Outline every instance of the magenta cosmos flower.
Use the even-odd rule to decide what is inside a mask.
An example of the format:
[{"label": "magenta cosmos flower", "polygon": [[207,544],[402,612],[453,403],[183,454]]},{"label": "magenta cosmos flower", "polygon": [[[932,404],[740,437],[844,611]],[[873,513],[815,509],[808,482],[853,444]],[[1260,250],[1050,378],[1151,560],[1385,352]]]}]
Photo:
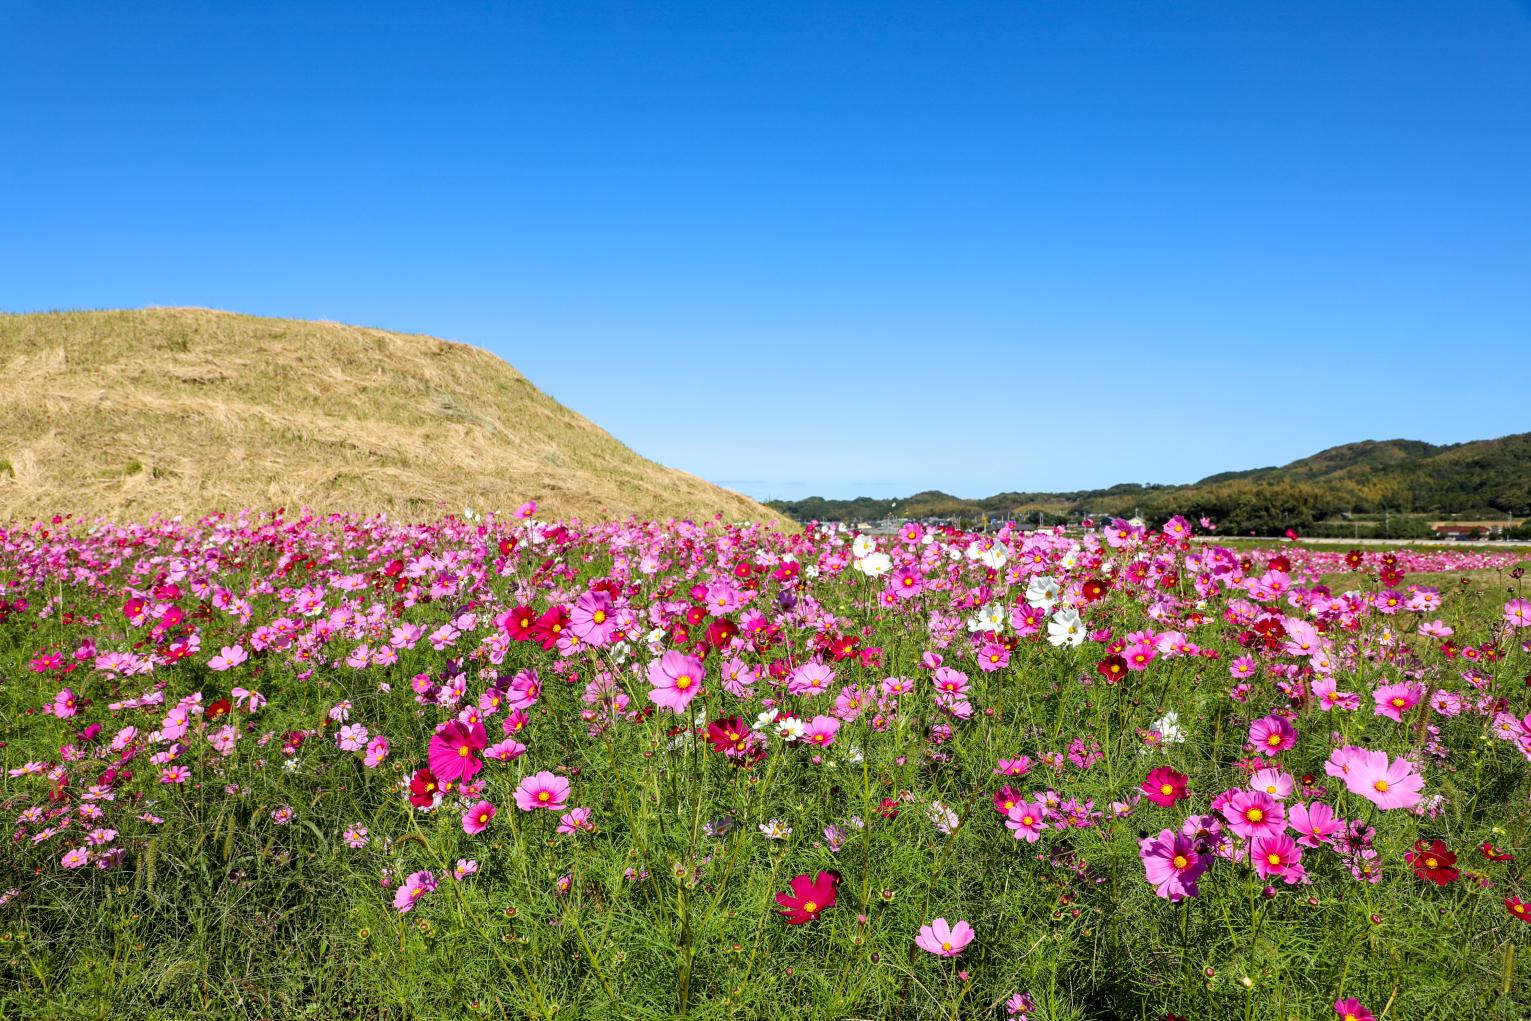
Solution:
[{"label": "magenta cosmos flower", "polygon": [[1262,792],[1254,791],[1238,791],[1228,801],[1222,811],[1233,834],[1246,839],[1280,833],[1285,829],[1285,812],[1281,803]]},{"label": "magenta cosmos flower", "polygon": [[1176,902],[1187,896],[1198,896],[1197,880],[1208,869],[1208,858],[1197,851],[1195,839],[1187,835],[1164,828],[1157,838],[1140,839],[1140,856],[1144,864],[1147,880],[1153,885],[1158,896]]},{"label": "magenta cosmos flower", "polygon": [[830,716],[818,715],[804,725],[802,737],[803,741],[814,746],[825,747],[833,743],[837,732],[840,726],[840,721]]},{"label": "magenta cosmos flower", "polygon": [[705,674],[703,663],[699,659],[671,649],[648,666],[648,677],[651,687],[648,698],[658,706],[680,714],[701,689]]},{"label": "magenta cosmos flower", "polygon": [[570,630],[582,640],[598,647],[607,645],[616,631],[613,605],[610,595],[602,591],[587,591],[577,599],[570,613]]},{"label": "magenta cosmos flower", "polygon": [[1171,807],[1187,796],[1187,776],[1167,767],[1159,767],[1149,772],[1141,788],[1147,798],[1154,803],[1163,807]]},{"label": "magenta cosmos flower", "polygon": [[570,784],[568,779],[548,771],[542,771],[522,779],[515,793],[515,798],[518,808],[524,811],[538,809],[561,810],[565,807],[570,788]]},{"label": "magenta cosmos flower", "polygon": [[950,926],[944,917],[938,917],[931,923],[921,927],[916,938],[917,945],[928,952],[940,956],[953,957],[959,955],[975,936],[975,932],[967,921],[961,920]]},{"label": "magenta cosmos flower", "polygon": [[454,720],[447,724],[431,738],[428,747],[428,763],[432,772],[439,781],[446,782],[471,779],[482,769],[483,763],[476,753],[487,746],[487,735],[483,726],[477,723],[467,724]]},{"label": "magenta cosmos flower", "polygon": [[475,835],[481,833],[486,829],[497,811],[496,807],[488,801],[479,801],[468,809],[462,816],[462,825],[465,832],[470,835]]},{"label": "magenta cosmos flower", "polygon": [[1269,756],[1273,756],[1295,745],[1297,735],[1295,730],[1287,720],[1278,716],[1266,716],[1251,723],[1249,730],[1249,740],[1260,753]]},{"label": "magenta cosmos flower", "polygon": [[1504,606],[1503,617],[1508,624],[1517,628],[1531,627],[1531,600],[1520,598],[1508,601]]}]

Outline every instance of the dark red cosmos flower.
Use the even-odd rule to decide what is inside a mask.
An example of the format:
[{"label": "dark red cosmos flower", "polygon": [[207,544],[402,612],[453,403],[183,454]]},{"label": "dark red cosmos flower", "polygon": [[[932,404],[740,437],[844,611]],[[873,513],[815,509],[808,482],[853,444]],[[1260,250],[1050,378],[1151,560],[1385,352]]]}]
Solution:
[{"label": "dark red cosmos flower", "polygon": [[724,648],[739,632],[738,625],[726,618],[719,618],[712,621],[706,629],[706,639],[711,646],[720,649]]},{"label": "dark red cosmos flower", "polygon": [[232,708],[232,703],[227,699],[221,698],[214,701],[207,706],[204,715],[206,720],[211,721],[230,712]]},{"label": "dark red cosmos flower", "polygon": [[809,922],[825,909],[835,905],[837,893],[837,885],[841,878],[837,872],[819,872],[811,882],[807,874],[798,875],[790,881],[791,893],[777,893],[776,900],[785,910],[779,912],[790,925],[800,925]]},{"label": "dark red cosmos flower", "polygon": [[1100,661],[1096,667],[1096,671],[1110,683],[1114,683],[1124,677],[1127,671],[1127,662],[1121,655],[1110,655]]},{"label": "dark red cosmos flower", "polygon": [[1525,922],[1531,923],[1531,906],[1524,902],[1518,897],[1513,896],[1505,899],[1505,904],[1510,913],[1514,916]]},{"label": "dark red cosmos flower", "polygon": [[439,786],[434,775],[429,768],[422,767],[414,773],[410,783],[410,789],[409,800],[414,807],[426,807],[432,804],[433,797]]},{"label": "dark red cosmos flower", "polygon": [[1406,860],[1410,863],[1419,878],[1430,881],[1440,886],[1448,885],[1459,878],[1460,872],[1455,866],[1458,857],[1447,848],[1443,841],[1438,839],[1428,844],[1421,839],[1416,841],[1414,851],[1405,853]]},{"label": "dark red cosmos flower", "polygon": [[1086,602],[1094,602],[1103,597],[1109,589],[1104,581],[1092,578],[1086,581],[1081,588],[1081,593]]},{"label": "dark red cosmos flower", "polygon": [[1171,807],[1187,797],[1187,776],[1167,767],[1159,767],[1149,772],[1145,780],[1140,786],[1146,797],[1154,803],[1163,807]]},{"label": "dark red cosmos flower", "polygon": [[394,578],[398,577],[404,569],[404,564],[402,560],[395,559],[391,561],[384,567],[383,572],[387,577]]},{"label": "dark red cosmos flower", "polygon": [[899,803],[896,799],[886,797],[881,799],[877,810],[879,815],[884,818],[890,820],[895,819],[899,813],[898,805]]},{"label": "dark red cosmos flower", "polygon": [[1479,848],[1480,853],[1488,860],[1497,861],[1512,861],[1516,858],[1513,854],[1500,851],[1490,842],[1486,841]]},{"label": "dark red cosmos flower", "polygon": [[750,731],[742,717],[735,716],[727,719],[714,721],[708,724],[706,735],[716,751],[723,754],[731,750],[739,751],[743,749]]}]

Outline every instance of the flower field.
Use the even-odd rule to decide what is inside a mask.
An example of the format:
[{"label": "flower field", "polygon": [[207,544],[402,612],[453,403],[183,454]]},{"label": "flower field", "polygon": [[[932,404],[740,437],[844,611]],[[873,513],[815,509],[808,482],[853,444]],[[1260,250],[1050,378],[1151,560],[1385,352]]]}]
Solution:
[{"label": "flower field", "polygon": [[970,534],[909,524],[892,536],[700,523],[544,523],[530,504],[515,515],[406,525],[379,518],[258,515],[121,525],[56,519],[0,529],[0,813],[9,835],[0,864],[0,1018],[725,1018],[1326,1019],[1521,1018],[1531,1014],[1531,877],[1531,604],[1516,553],[1227,549],[1180,517],[1151,530],[1116,521],[1089,530]]}]

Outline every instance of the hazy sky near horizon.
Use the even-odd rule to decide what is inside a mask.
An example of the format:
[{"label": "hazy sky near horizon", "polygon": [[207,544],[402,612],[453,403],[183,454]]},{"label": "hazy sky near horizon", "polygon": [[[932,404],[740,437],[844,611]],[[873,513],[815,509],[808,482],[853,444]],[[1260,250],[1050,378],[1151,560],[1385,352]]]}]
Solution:
[{"label": "hazy sky near horizon", "polygon": [[1192,480],[1214,472],[1283,463],[1343,441],[1400,437],[1447,443],[1531,430],[1531,7],[1521,2],[1129,3],[121,4],[0,1],[0,310],[194,305],[424,332],[488,348],[643,454],[759,497],[901,495],[934,487],[961,495]]}]

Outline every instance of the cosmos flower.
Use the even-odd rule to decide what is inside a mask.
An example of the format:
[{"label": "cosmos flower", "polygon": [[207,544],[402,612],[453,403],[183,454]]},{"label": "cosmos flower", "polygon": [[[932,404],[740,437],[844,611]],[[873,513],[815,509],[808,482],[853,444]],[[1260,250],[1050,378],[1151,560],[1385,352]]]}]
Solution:
[{"label": "cosmos flower", "polygon": [[938,917],[928,924],[921,927],[915,939],[916,944],[922,949],[937,956],[952,957],[958,956],[974,939],[976,933],[967,921],[961,920],[950,926],[944,917]]},{"label": "cosmos flower", "polygon": [[776,901],[784,910],[778,912],[789,925],[801,925],[813,920],[824,910],[835,905],[840,875],[832,871],[819,872],[811,881],[807,874],[796,875],[789,883],[791,893],[779,893],[775,895]]},{"label": "cosmos flower", "polygon": [[561,811],[565,808],[570,789],[570,783],[568,779],[548,771],[540,771],[521,780],[515,792],[515,798],[518,808],[524,811],[543,809]]}]

